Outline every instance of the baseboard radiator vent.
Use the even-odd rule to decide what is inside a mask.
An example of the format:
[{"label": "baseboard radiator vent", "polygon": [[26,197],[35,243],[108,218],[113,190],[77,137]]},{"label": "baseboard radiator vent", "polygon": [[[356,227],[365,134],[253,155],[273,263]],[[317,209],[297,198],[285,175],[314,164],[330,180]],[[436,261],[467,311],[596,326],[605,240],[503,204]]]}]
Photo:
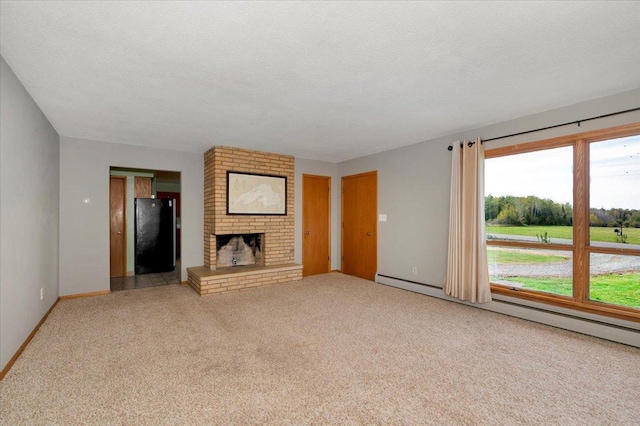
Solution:
[{"label": "baseboard radiator vent", "polygon": [[585,314],[584,318],[576,315],[567,309],[552,307],[534,302],[526,301],[507,296],[494,294],[492,302],[481,304],[475,304],[463,301],[447,296],[441,287],[429,284],[394,277],[378,273],[374,282],[406,290],[449,301],[459,303],[478,308],[572,331],[640,348],[640,324],[613,318],[603,318],[596,315]]}]

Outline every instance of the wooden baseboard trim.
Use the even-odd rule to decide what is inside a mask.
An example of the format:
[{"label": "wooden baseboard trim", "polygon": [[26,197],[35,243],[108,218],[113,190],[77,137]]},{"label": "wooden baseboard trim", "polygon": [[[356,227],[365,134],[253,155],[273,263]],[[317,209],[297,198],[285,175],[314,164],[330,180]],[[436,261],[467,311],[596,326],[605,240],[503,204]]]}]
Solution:
[{"label": "wooden baseboard trim", "polygon": [[181,281],[180,284],[183,285],[188,285],[188,281]]},{"label": "wooden baseboard trim", "polygon": [[105,291],[100,291],[96,292],[84,293],[68,295],[60,296],[60,300],[65,300],[72,299],[89,297],[100,296],[106,295],[112,293],[110,292],[112,291],[109,290]]},{"label": "wooden baseboard trim", "polygon": [[341,273],[341,270],[339,269],[335,269],[330,271],[331,272],[337,272]]},{"label": "wooden baseboard trim", "polygon": [[2,371],[0,371],[0,380],[2,380],[22,353],[26,347],[30,342],[33,338],[41,326],[45,321],[54,308],[60,300],[60,298],[58,298],[46,313],[36,326],[13,356],[6,365]]}]

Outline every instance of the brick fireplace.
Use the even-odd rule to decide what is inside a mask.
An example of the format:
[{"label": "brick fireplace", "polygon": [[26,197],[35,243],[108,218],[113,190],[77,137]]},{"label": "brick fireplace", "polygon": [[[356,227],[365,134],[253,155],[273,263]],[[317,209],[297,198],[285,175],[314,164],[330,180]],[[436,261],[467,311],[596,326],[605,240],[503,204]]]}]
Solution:
[{"label": "brick fireplace", "polygon": [[[191,268],[187,268],[189,285],[202,295],[302,279],[302,265],[293,264],[294,249],[294,157],[257,151],[226,147],[214,147],[204,154],[204,266]],[[287,177],[286,200],[286,215],[227,215],[227,171]]]}]

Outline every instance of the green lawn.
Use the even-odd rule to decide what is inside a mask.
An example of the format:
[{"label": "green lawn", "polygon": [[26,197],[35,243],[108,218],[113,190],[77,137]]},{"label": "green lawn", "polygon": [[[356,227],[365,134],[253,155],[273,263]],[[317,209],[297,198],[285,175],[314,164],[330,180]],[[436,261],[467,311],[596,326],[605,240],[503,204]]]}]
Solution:
[{"label": "green lawn", "polygon": [[489,263],[510,264],[528,264],[550,262],[561,262],[569,259],[567,256],[543,254],[541,253],[514,249],[502,250],[496,247],[489,246],[487,251]]},{"label": "green lawn", "polygon": [[[572,227],[568,226],[491,226],[487,225],[486,230],[487,234],[499,234],[529,236],[534,237],[541,235],[547,232],[548,237],[553,241],[554,238],[565,239],[572,239]],[[592,241],[609,242],[618,242],[613,228],[607,227],[590,227],[590,235]],[[627,244],[640,245],[640,228],[623,228],[623,232],[627,235]]]},{"label": "green lawn", "polygon": [[[592,300],[624,306],[636,308],[640,308],[640,273],[636,272],[632,273],[599,275],[591,277],[590,284],[590,297]],[[567,296],[572,296],[572,285],[571,278],[567,277],[545,277],[541,278],[527,277],[492,277],[492,280],[496,280],[501,279],[518,283],[523,284],[524,288],[534,290]]]}]

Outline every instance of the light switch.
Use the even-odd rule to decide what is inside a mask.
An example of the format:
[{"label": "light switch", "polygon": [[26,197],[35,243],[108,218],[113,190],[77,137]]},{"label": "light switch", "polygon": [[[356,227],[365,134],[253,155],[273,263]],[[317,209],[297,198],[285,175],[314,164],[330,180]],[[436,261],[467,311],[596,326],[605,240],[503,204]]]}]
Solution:
[{"label": "light switch", "polygon": [[387,215],[385,214],[379,214],[379,221],[382,222],[386,222],[387,220]]}]

